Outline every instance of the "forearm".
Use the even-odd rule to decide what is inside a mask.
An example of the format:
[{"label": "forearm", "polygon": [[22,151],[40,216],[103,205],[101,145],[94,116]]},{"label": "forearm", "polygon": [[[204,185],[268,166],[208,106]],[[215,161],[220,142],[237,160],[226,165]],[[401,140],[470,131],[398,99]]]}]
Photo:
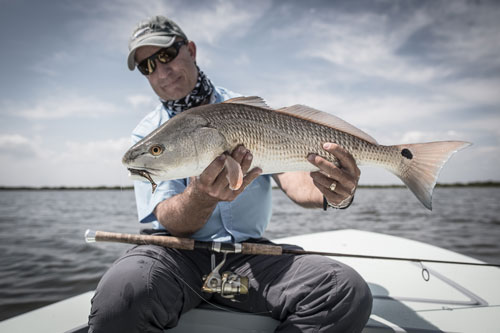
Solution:
[{"label": "forearm", "polygon": [[191,235],[203,227],[210,217],[218,202],[218,200],[196,190],[196,188],[191,184],[186,187],[185,191],[158,204],[154,210],[154,214],[162,226],[169,231],[172,235],[184,237]]},{"label": "forearm", "polygon": [[314,184],[309,172],[286,172],[288,173],[275,174],[273,177],[277,184],[288,197],[297,204],[305,208],[320,208],[323,204],[323,195]]}]

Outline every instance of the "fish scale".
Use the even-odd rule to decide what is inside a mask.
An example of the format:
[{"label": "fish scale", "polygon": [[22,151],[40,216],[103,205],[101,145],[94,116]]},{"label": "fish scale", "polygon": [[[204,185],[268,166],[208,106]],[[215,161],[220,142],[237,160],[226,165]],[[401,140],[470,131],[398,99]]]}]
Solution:
[{"label": "fish scale", "polygon": [[[337,164],[336,158],[322,149],[322,144],[326,142],[338,143],[353,155],[358,164],[368,164],[378,161],[383,164],[380,151],[384,151],[385,146],[378,146],[356,137],[319,124],[305,122],[299,118],[252,106],[228,105],[224,107],[216,107],[209,105],[197,110],[197,114],[207,119],[210,125],[220,131],[231,145],[228,151],[232,151],[236,146],[242,144],[253,153],[253,166],[258,166],[262,168],[264,173],[271,173],[289,171],[314,171],[318,169],[306,160],[307,156],[312,153],[316,154],[328,160]],[[267,163],[271,161],[285,164],[288,168],[274,164]],[[271,165],[282,169],[274,170]],[[231,117],[226,116],[231,113]]]},{"label": "fish scale", "polygon": [[357,128],[334,116],[303,105],[296,105],[275,110],[270,108],[259,97],[239,97],[222,103],[199,106],[183,112],[168,121],[129,149],[121,161],[133,174],[142,176],[151,181],[185,178],[200,175],[211,162],[221,154],[233,151],[238,145],[244,145],[253,154],[252,167],[260,167],[265,175],[291,171],[317,171],[317,167],[307,161],[308,154],[316,154],[338,166],[338,161],[334,156],[322,148],[324,143],[331,142],[339,144],[351,154],[358,165],[369,165],[382,166],[399,177],[428,209],[432,209],[432,192],[442,167],[452,154],[471,144],[461,141],[448,141],[395,145],[388,146],[380,145],[370,136]]}]

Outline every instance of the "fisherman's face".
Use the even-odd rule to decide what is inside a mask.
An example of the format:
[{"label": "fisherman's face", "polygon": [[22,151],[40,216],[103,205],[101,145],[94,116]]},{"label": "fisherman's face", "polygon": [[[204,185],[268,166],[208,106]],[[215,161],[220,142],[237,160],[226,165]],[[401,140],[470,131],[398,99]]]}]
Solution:
[{"label": "fisherman's face", "polygon": [[[176,100],[184,97],[190,93],[194,88],[197,81],[198,73],[195,62],[196,56],[196,47],[193,41],[189,41],[187,45],[183,45],[179,50],[178,55],[171,61],[165,64],[161,63],[158,59],[155,60],[156,68],[152,74],[146,76],[152,88],[159,97],[165,100]],[[138,63],[160,50],[162,47],[148,46],[144,46],[137,49],[135,55],[135,60]]]}]

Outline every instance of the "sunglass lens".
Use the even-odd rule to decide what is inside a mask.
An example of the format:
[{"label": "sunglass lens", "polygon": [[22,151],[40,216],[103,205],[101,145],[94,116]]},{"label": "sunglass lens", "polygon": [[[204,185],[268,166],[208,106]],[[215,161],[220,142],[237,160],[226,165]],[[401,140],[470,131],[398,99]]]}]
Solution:
[{"label": "sunglass lens", "polygon": [[147,59],[138,64],[137,65],[138,70],[144,75],[149,75],[148,71],[147,60]]},{"label": "sunglass lens", "polygon": [[156,67],[154,60],[149,59],[145,59],[145,60],[138,64],[137,67],[142,74],[145,75],[149,75],[153,73]]},{"label": "sunglass lens", "polygon": [[171,61],[176,57],[178,52],[176,48],[172,47],[171,47],[164,49],[158,53],[157,58],[161,63],[167,63]]},{"label": "sunglass lens", "polygon": [[156,67],[155,61],[151,59],[147,59],[148,73],[149,74],[153,73]]}]

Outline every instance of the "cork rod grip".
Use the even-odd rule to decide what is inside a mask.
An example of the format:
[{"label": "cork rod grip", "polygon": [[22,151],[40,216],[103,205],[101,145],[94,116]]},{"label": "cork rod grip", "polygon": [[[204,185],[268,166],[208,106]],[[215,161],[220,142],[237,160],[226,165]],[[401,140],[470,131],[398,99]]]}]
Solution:
[{"label": "cork rod grip", "polygon": [[282,250],[281,246],[250,243],[241,243],[242,247],[242,253],[244,254],[261,255],[280,255],[282,254]]},{"label": "cork rod grip", "polygon": [[88,230],[86,234],[87,242],[98,241],[103,241],[125,243],[143,245],[155,245],[184,250],[194,250],[194,240],[190,239],[167,236],[141,235],[127,234],[99,231],[92,231]]}]

